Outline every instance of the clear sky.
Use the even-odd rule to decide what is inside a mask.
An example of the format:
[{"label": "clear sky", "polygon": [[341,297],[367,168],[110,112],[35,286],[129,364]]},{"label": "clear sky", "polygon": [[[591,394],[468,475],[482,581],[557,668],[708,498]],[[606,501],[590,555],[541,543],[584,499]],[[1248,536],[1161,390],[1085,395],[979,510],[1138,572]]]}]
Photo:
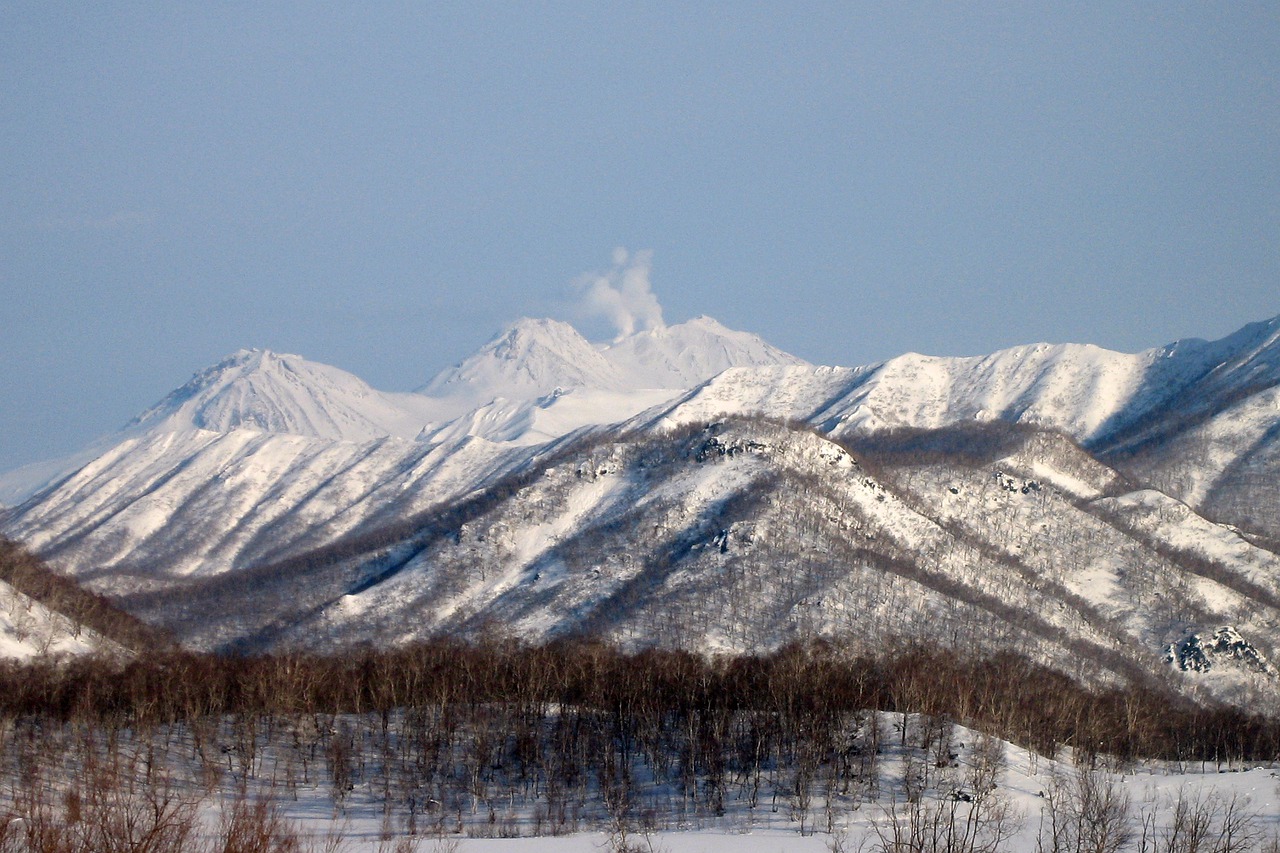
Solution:
[{"label": "clear sky", "polygon": [[414,389],[520,315],[574,317],[581,273],[609,268],[615,247],[652,251],[651,283],[668,323],[706,313],[815,362],[857,365],[904,353],[976,354],[1031,341],[1086,341],[1130,352],[1183,337],[1217,337],[1280,312],[1280,3],[1183,3],[585,3],[60,3],[0,3],[0,470],[72,451],[120,425],[201,368],[242,346],[275,348],[346,368],[383,390]]}]

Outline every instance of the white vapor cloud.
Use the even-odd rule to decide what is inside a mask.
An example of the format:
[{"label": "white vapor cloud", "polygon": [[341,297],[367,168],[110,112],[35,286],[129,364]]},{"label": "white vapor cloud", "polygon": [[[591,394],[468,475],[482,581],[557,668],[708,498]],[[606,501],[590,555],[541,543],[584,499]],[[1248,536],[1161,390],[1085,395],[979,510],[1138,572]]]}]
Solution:
[{"label": "white vapor cloud", "polygon": [[593,317],[602,317],[614,325],[620,339],[637,331],[660,329],[665,326],[661,306],[651,289],[650,278],[652,251],[647,250],[631,253],[620,247],[613,250],[613,266],[608,272],[583,274],[574,284],[583,297],[580,309],[583,314]]}]

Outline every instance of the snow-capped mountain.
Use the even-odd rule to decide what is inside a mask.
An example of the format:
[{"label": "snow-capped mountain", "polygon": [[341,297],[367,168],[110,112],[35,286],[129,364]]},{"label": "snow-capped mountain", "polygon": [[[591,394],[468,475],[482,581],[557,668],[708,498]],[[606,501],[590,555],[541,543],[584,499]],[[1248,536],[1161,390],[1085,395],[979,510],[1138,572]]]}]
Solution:
[{"label": "snow-capped mountain", "polygon": [[[1207,407],[1211,402],[1237,393],[1239,384],[1224,379],[1243,374],[1267,387],[1280,381],[1280,370],[1263,368],[1247,371],[1229,369],[1237,363],[1260,356],[1254,339],[1236,348],[1234,337],[1219,342],[1185,341],[1135,354],[1116,353],[1091,345],[1066,344],[1021,346],[978,357],[932,357],[911,353],[877,364],[856,368],[813,367],[727,370],[674,404],[668,417],[699,419],[718,411],[759,411],[806,420],[835,436],[900,428],[935,429],[957,423],[999,421],[1030,424],[1059,430],[1093,446],[1150,421],[1151,415],[1186,397],[1196,397]],[[1273,341],[1260,352],[1277,350]]]},{"label": "snow-capped mountain", "polygon": [[755,335],[729,329],[705,315],[685,323],[637,332],[607,344],[591,344],[568,323],[549,319],[517,321],[463,362],[440,373],[420,390],[440,418],[424,426],[418,437],[431,442],[471,435],[508,443],[530,444],[544,442],[585,426],[617,422],[664,402],[728,369],[776,366],[807,366],[806,362],[770,345]]},{"label": "snow-capped mountain", "polygon": [[725,364],[804,363],[745,333],[733,332],[706,317],[600,347],[587,342],[571,325],[551,319],[516,322],[458,366],[441,373],[418,393],[381,393],[347,372],[297,356],[245,349],[199,373],[58,477],[47,491],[15,509],[3,530],[84,577],[101,578],[102,589],[143,588],[173,578],[214,574],[320,546],[355,529],[386,522],[480,487],[532,457],[540,445],[586,426],[614,423],[683,393],[685,386],[649,388],[652,380],[701,382]]},{"label": "snow-capped mountain", "polygon": [[1011,348],[984,357],[944,358],[907,354],[876,365],[851,369],[809,366],[728,370],[689,392],[661,412],[644,414],[638,422],[688,423],[703,420],[722,412],[753,411],[810,423],[837,438],[895,429],[935,429],[966,422],[1006,422],[1032,425],[1062,431],[1137,479],[1149,480],[1181,500],[1261,534],[1280,539],[1280,506],[1275,485],[1280,479],[1280,318],[1248,326],[1220,341],[1187,340],[1135,354],[1114,353],[1091,345],[1034,345]]},{"label": "snow-capped mountain", "polygon": [[[1077,344],[1034,344],[969,359],[907,355],[861,368],[816,367],[705,317],[596,345],[557,320],[522,320],[414,394],[380,393],[350,374],[292,356],[245,350],[199,375],[132,423],[116,442],[7,514],[0,530],[194,645],[257,648],[299,644],[402,641],[440,631],[508,630],[532,639],[590,631],[633,645],[657,643],[737,650],[770,647],[798,636],[837,635],[870,643],[891,634],[991,649],[1013,647],[1103,681],[1157,671],[1219,696],[1280,695],[1274,660],[1280,641],[1280,317],[1215,342],[1189,340],[1130,355]],[[1240,636],[1244,652],[1202,656],[1212,665],[1187,675],[1170,664],[1194,637]]]},{"label": "snow-capped mountain", "polygon": [[779,366],[807,366],[806,362],[770,345],[754,334],[731,330],[709,317],[701,316],[682,324],[637,332],[601,349],[602,354],[624,378],[625,386],[633,389],[656,388],[691,388],[731,368],[749,369]]},{"label": "snow-capped mountain", "polygon": [[730,330],[702,316],[687,323],[637,333],[606,345],[591,344],[568,323],[549,319],[524,319],[513,323],[462,363],[441,372],[415,393],[380,392],[349,372],[297,356],[258,349],[242,349],[204,370],[125,426],[121,431],[63,459],[34,464],[0,475],[0,503],[18,504],[127,441],[163,433],[205,431],[224,434],[239,430],[359,443],[392,437],[438,443],[471,435],[505,443],[538,444],[588,425],[617,422],[675,396],[731,366],[805,363],[763,342],[758,336]]},{"label": "snow-capped mountain", "polygon": [[628,385],[615,367],[570,324],[555,320],[525,318],[511,325],[477,352],[456,366],[440,373],[418,391],[425,396],[454,400],[463,410],[501,398],[508,400],[529,400],[544,396],[560,388],[624,389]]},{"label": "snow-capped mountain", "polygon": [[239,351],[198,374],[128,424],[126,431],[171,432],[204,431],[227,433],[240,429],[332,440],[360,442],[392,435],[413,438],[429,414],[429,402],[410,394],[387,394],[373,389],[353,374],[294,355],[247,349]]},{"label": "snow-capped mountain", "polygon": [[586,389],[618,392],[646,389],[689,389],[729,368],[807,364],[802,360],[771,346],[755,335],[732,330],[704,315],[682,324],[635,332],[609,344],[591,344],[569,323],[547,319],[523,319],[513,324],[462,363],[437,375],[419,391],[426,396],[476,405],[501,397],[507,400],[531,400],[566,389]]}]

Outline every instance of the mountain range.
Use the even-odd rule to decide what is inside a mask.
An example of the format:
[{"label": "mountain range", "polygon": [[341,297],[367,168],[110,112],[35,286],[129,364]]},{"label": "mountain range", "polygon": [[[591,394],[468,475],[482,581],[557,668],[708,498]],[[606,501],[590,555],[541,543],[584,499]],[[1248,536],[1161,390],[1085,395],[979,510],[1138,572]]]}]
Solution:
[{"label": "mountain range", "polygon": [[0,478],[12,506],[0,516],[0,533],[191,647],[244,650],[401,643],[442,633],[500,633],[535,641],[586,633],[622,643],[750,653],[818,635],[858,645],[924,640],[967,653],[1015,649],[1086,680],[1165,678],[1186,692],[1244,703],[1280,696],[1280,501],[1280,318],[1250,325],[1219,341],[1186,340],[1131,355],[1078,344],[1034,344],[967,359],[908,355],[860,368],[815,366],[706,317],[597,344],[555,320],[520,320],[464,361],[409,393],[383,393],[340,369],[264,350],[241,350],[197,375],[123,428],[65,464]]}]

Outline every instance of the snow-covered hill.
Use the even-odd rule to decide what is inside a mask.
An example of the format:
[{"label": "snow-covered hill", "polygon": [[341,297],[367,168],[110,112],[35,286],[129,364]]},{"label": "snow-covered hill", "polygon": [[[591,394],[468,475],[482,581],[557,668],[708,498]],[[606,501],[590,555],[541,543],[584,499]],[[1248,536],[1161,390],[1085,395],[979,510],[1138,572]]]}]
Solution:
[{"label": "snow-covered hill", "polygon": [[[567,442],[491,488],[376,535],[350,536],[327,550],[129,599],[130,606],[200,647],[331,647],[354,643],[396,644],[444,633],[504,632],[532,641],[586,633],[631,646],[658,644],[736,652],[775,648],[789,641],[830,635],[872,648],[892,637],[944,643],[962,653],[1012,649],[1101,684],[1157,672],[1189,691],[1239,700],[1280,696],[1274,660],[1280,644],[1280,558],[1158,492],[1130,492],[1124,478],[1060,434],[999,426],[951,437],[972,450],[961,460],[906,438],[850,450],[803,428],[757,419],[731,419],[706,426],[587,436]],[[1239,652],[1185,674],[1172,655],[1197,636],[1214,636],[1224,628],[1242,640]]]},{"label": "snow-covered hill", "polygon": [[16,660],[27,661],[38,658],[71,657],[102,650],[107,644],[99,635],[24,595],[0,579],[0,660]]},{"label": "snow-covered hill", "polygon": [[0,660],[52,661],[92,654],[109,657],[127,656],[133,650],[159,647],[168,643],[164,637],[106,601],[56,573],[16,543],[0,538]]}]

